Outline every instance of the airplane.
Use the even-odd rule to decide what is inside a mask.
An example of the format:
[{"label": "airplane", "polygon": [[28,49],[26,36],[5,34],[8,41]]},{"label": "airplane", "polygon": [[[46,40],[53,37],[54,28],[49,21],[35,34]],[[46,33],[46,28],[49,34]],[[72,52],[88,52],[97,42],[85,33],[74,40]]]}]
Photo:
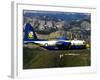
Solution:
[{"label": "airplane", "polygon": [[44,48],[48,49],[49,50],[59,50],[74,49],[82,49],[86,48],[86,41],[84,40],[76,40],[78,39],[71,40],[64,36],[62,36],[56,39],[50,40],[38,39],[38,38],[33,27],[32,27],[30,23],[27,23],[24,30],[24,42],[23,43],[25,44],[32,43]]}]

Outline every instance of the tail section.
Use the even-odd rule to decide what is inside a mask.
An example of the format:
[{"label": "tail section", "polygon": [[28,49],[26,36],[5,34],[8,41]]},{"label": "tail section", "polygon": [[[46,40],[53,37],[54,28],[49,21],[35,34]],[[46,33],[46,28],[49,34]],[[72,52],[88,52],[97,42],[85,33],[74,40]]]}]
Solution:
[{"label": "tail section", "polygon": [[23,30],[24,34],[24,43],[26,43],[33,42],[33,41],[38,39],[34,29],[31,25],[32,24],[28,23],[25,25],[25,29]]}]

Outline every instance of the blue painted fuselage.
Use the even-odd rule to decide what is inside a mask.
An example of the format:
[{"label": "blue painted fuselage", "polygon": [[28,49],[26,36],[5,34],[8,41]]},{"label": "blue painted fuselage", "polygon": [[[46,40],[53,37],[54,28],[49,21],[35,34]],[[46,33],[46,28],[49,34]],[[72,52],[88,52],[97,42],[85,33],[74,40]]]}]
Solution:
[{"label": "blue painted fuselage", "polygon": [[51,50],[59,50],[74,49],[81,49],[85,48],[85,41],[83,40],[70,40],[64,36],[62,36],[56,39],[52,40],[50,40],[38,39],[34,29],[31,25],[30,23],[27,23],[24,29],[24,39],[23,43],[26,44],[31,43],[36,44],[41,47]]}]

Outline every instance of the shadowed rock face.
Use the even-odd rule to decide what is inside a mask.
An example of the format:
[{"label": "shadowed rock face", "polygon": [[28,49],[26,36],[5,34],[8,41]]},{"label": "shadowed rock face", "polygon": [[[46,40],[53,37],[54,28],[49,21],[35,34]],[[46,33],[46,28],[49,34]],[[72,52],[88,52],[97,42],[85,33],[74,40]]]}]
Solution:
[{"label": "shadowed rock face", "polygon": [[[34,17],[33,18],[32,17],[33,21],[32,23],[34,27],[37,32],[42,31],[43,32],[44,31],[50,33],[52,32],[52,29],[54,31],[63,29],[68,30],[73,28],[73,27],[77,28],[78,27],[86,30],[90,30],[90,22],[91,24],[90,18],[84,19],[85,18],[81,19],[76,20],[78,19],[74,20],[59,20],[58,18],[58,21],[56,21],[53,19],[52,18],[52,17],[48,19],[50,20],[46,19],[41,19],[41,18],[39,15],[38,18]],[[30,19],[28,18],[30,17],[26,18],[25,19],[26,22],[23,23],[27,23],[27,19]]]}]

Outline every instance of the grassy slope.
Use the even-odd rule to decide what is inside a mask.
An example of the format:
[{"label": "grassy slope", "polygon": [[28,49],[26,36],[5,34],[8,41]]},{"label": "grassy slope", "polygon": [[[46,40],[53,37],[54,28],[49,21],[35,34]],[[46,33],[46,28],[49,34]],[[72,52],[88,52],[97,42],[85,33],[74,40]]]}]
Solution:
[{"label": "grassy slope", "polygon": [[[62,67],[68,67],[83,66],[89,66],[91,62],[90,59],[90,50],[68,50],[58,51],[54,51],[44,50],[40,48],[30,48],[32,49],[28,48],[23,48],[23,68],[26,69],[42,68],[47,68]],[[62,58],[59,57],[59,55],[60,55],[63,54]],[[69,55],[71,54],[79,54],[77,55]]]}]

